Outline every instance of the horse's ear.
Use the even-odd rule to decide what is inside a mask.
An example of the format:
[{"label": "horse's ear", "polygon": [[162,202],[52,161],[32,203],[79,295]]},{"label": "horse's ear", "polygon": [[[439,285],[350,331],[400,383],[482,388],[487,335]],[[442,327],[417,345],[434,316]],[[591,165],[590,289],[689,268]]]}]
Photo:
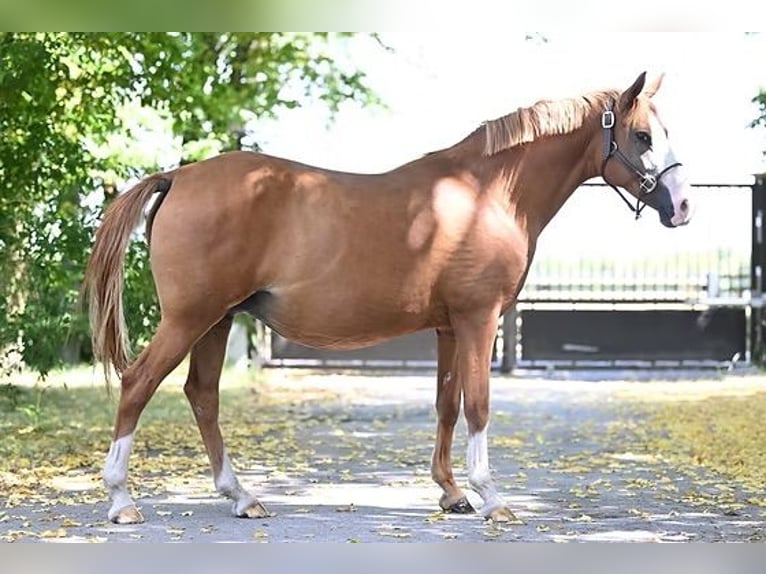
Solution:
[{"label": "horse's ear", "polygon": [[656,94],[660,87],[662,83],[664,76],[663,72],[656,77],[645,85],[643,92],[650,98]]},{"label": "horse's ear", "polygon": [[646,72],[642,72],[629,88],[621,94],[619,104],[621,111],[628,112],[632,107],[635,100],[642,91],[644,87],[646,78]]}]

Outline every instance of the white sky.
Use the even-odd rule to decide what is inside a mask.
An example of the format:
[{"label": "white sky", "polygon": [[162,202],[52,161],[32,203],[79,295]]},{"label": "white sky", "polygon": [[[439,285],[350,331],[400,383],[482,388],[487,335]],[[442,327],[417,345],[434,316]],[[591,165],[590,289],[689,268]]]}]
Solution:
[{"label": "white sky", "polygon": [[[466,26],[462,32],[425,31],[382,35],[383,41],[394,48],[394,53],[387,53],[371,41],[355,41],[349,54],[350,60],[368,74],[369,80],[389,109],[363,109],[355,105],[345,106],[334,124],[328,124],[326,114],[317,107],[292,110],[279,120],[259,125],[255,135],[265,152],[332,169],[366,172],[384,171],[434,150],[454,144],[486,119],[498,117],[541,98],[569,97],[600,88],[627,88],[641,71],[666,72],[663,86],[655,98],[679,159],[687,166],[693,183],[751,183],[751,174],[766,171],[763,153],[766,148],[766,130],[747,127],[759,112],[751,100],[766,83],[766,33],[747,36],[741,32],[673,33],[616,32],[546,33],[547,41],[526,41],[523,32],[487,33],[479,27]],[[699,194],[694,222],[680,231],[662,228],[652,212],[635,224],[619,198],[596,193],[576,193],[541,237],[536,260],[549,256],[575,260],[584,256],[603,256],[620,260],[672,253],[684,254],[730,250],[746,262],[750,246],[750,194],[735,191]]]},{"label": "white sky", "polygon": [[749,181],[747,175],[766,170],[762,152],[766,149],[765,130],[746,127],[758,112],[751,100],[761,87],[766,88],[766,34],[745,35],[741,32],[676,33],[613,32],[547,33],[548,42],[526,41],[522,32],[491,33],[478,29],[459,31],[428,31],[381,35],[384,42],[394,48],[394,53],[385,52],[371,40],[355,40],[347,57],[367,74],[371,85],[380,95],[389,109],[362,109],[356,105],[345,105],[333,125],[317,105],[290,111],[277,121],[260,124],[256,136],[266,152],[328,168],[367,172],[383,171],[427,153],[456,142],[485,120],[500,116],[542,98],[568,97],[599,88],[628,86],[642,70],[667,73],[656,99],[679,157],[686,164],[694,182]]}]

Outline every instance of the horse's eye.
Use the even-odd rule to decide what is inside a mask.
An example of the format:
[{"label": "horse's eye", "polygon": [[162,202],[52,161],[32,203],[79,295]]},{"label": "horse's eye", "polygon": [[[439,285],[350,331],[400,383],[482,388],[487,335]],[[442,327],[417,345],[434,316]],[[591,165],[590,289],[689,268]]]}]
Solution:
[{"label": "horse's eye", "polygon": [[638,131],[634,134],[638,141],[650,147],[652,142],[651,136],[648,132],[642,131]]}]

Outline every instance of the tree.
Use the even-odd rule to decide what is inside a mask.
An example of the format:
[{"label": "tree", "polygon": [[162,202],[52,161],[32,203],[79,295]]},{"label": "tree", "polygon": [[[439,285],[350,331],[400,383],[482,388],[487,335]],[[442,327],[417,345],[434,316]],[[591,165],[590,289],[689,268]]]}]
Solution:
[{"label": "tree", "polygon": [[[182,139],[183,161],[199,159],[199,141],[214,142],[213,149],[233,149],[247,145],[246,125],[312,99],[323,101],[332,114],[346,100],[369,104],[377,101],[360,70],[346,68],[332,56],[350,35],[288,33],[1,33],[0,38],[0,351],[18,346],[26,364],[43,373],[62,361],[66,341],[87,345],[87,321],[77,304],[79,288],[91,241],[103,204],[111,196],[118,181],[161,168],[153,158],[140,165],[126,161],[122,148],[115,152],[114,136],[131,128],[127,109],[150,108],[166,119],[167,128]],[[135,339],[148,339],[157,317],[144,242],[134,242],[128,255],[126,280],[127,320]]]},{"label": "tree", "polygon": [[752,101],[759,105],[759,117],[754,120],[751,124],[751,127],[766,126],[766,90],[762,90],[758,95],[754,97]]}]

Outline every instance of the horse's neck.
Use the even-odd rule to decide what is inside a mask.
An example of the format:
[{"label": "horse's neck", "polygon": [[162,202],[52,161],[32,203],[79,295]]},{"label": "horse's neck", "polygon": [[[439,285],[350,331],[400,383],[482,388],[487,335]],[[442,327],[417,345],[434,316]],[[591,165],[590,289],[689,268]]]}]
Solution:
[{"label": "horse's neck", "polygon": [[583,129],[570,134],[545,138],[508,151],[498,167],[495,181],[496,193],[503,197],[508,210],[525,230],[533,242],[579,185],[598,174],[598,168],[594,159],[598,143],[592,130]]},{"label": "horse's neck", "polygon": [[594,115],[579,129],[564,135],[550,136],[505,150],[488,157],[484,155],[483,133],[478,131],[454,146],[428,155],[399,169],[428,169],[430,177],[440,177],[469,172],[478,185],[478,192],[493,195],[526,233],[532,243],[578,186],[599,174],[601,142],[597,119]]}]

